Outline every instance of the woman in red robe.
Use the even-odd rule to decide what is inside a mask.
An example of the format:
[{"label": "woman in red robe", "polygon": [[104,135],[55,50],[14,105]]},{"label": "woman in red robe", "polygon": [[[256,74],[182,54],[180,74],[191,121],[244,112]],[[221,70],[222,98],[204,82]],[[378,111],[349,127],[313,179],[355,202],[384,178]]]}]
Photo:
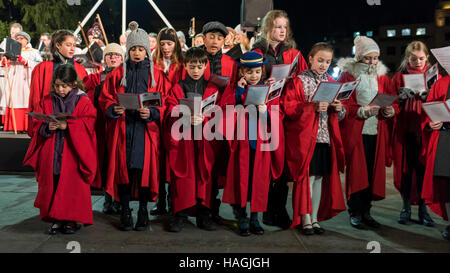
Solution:
[{"label": "woman in red robe", "polygon": [[[301,52],[296,49],[296,44],[293,38],[289,18],[286,12],[281,10],[272,10],[266,14],[262,21],[262,30],[261,37],[255,43],[252,50],[260,53],[268,60],[264,67],[267,74],[266,79],[270,77],[273,65],[292,64],[298,55],[298,63],[295,69],[294,78],[304,70],[309,68]],[[270,184],[269,195],[267,210],[263,215],[263,220],[264,224],[278,226],[285,229],[290,228],[291,221],[286,209],[289,186],[288,188],[289,175],[286,167],[282,175],[276,180],[272,180]],[[284,132],[280,136],[283,140],[284,136]],[[284,107],[282,103],[281,101],[281,107]],[[281,165],[284,166],[284,160]]]},{"label": "woman in red robe", "polygon": [[[127,50],[125,62],[106,77],[99,100],[100,107],[107,116],[107,145],[111,153],[108,159],[108,170],[106,180],[106,192],[121,202],[122,206],[121,222],[120,229],[124,231],[129,231],[133,229],[133,221],[129,204],[130,200],[139,200],[139,208],[137,221],[134,230],[141,231],[148,229],[149,221],[147,207],[149,201],[155,201],[158,194],[158,189],[160,170],[159,160],[160,156],[160,130],[164,113],[164,105],[167,90],[163,89],[171,84],[166,82],[162,73],[154,68],[153,63],[149,58],[150,49],[148,36],[146,32],[138,27],[137,22],[130,22],[131,31],[127,39]],[[152,106],[139,108],[138,110],[127,110],[119,104],[117,94],[139,94],[149,92],[157,92],[161,94],[161,107]]]},{"label": "woman in red robe", "polygon": [[422,131],[421,124],[423,112],[422,107],[422,102],[426,100],[428,93],[426,90],[412,90],[404,87],[403,75],[412,74],[424,74],[431,66],[428,58],[430,54],[426,45],[422,42],[418,41],[414,41],[409,44],[405,51],[405,57],[400,69],[395,75],[392,80],[393,88],[399,95],[399,112],[396,116],[394,129],[392,150],[394,169],[394,184],[396,188],[401,194],[403,201],[403,206],[398,221],[401,224],[407,224],[411,219],[411,205],[419,205],[419,223],[432,227],[434,223],[427,211],[424,200],[420,197],[422,190],[424,173],[425,173],[424,159],[421,155],[422,149]]},{"label": "woman in red robe", "polygon": [[339,121],[345,118],[346,111],[340,102],[336,101],[331,104],[324,102],[310,102],[315,90],[320,82],[335,81],[326,73],[330,65],[334,50],[329,44],[319,43],[312,48],[308,58],[311,66],[311,70],[304,70],[299,76],[294,78],[291,84],[287,88],[282,100],[285,108],[285,136],[290,148],[286,150],[287,165],[294,180],[294,184],[292,201],[293,205],[293,221],[291,227],[295,228],[301,225],[301,230],[305,235],[322,234],[325,230],[317,223],[331,218],[346,208],[339,175],[339,171],[343,172],[345,163],[343,146],[339,126]]},{"label": "woman in red robe", "polygon": [[[450,170],[449,166],[450,158],[450,122],[432,122],[428,117],[424,117],[422,124],[424,143],[427,143],[423,147],[423,155],[426,159],[423,189],[421,196],[432,211],[439,215],[445,220],[449,220],[448,225],[442,234],[446,240],[450,240],[450,222],[449,218],[450,208]],[[437,81],[432,88],[427,98],[427,102],[442,102],[447,101],[448,105],[450,98],[450,75]]]},{"label": "woman in red robe", "polygon": [[[31,77],[30,92],[28,108],[28,112],[33,112],[35,108],[40,102],[43,97],[47,95],[51,88],[51,83],[54,71],[59,65],[69,63],[75,66],[78,77],[83,80],[87,75],[87,73],[82,65],[76,62],[73,58],[75,52],[76,46],[75,38],[71,32],[67,30],[57,30],[52,36],[51,47],[51,51],[53,55],[53,61],[46,61],[42,62],[33,69]],[[28,130],[28,134],[32,137],[32,130]]]},{"label": "woman in red robe", "polygon": [[391,166],[391,159],[389,154],[393,124],[393,118],[398,108],[395,104],[382,108],[377,105],[369,105],[378,93],[396,95],[392,93],[390,78],[386,75],[387,69],[378,59],[380,52],[378,45],[370,38],[358,35],[355,39],[355,58],[341,59],[338,64],[343,72],[338,81],[343,82],[349,82],[357,79],[361,80],[357,88],[350,98],[343,102],[347,110],[346,118],[340,123],[342,140],[344,145],[346,168],[346,194],[351,226],[359,229],[364,228],[363,224],[375,228],[381,227],[379,223],[371,216],[370,211],[372,200],[381,200],[385,198],[386,178],[386,167]]},{"label": "woman in red robe", "polygon": [[73,66],[69,65],[61,65],[56,69],[52,83],[52,92],[46,95],[35,107],[34,112],[48,115],[61,113],[70,114],[74,118],[62,119],[57,122],[34,119],[31,128],[33,132],[33,137],[24,159],[24,165],[30,165],[35,171],[39,189],[34,206],[40,209],[41,220],[53,222],[49,232],[55,234],[60,231],[67,234],[73,233],[79,228],[76,222],[80,222],[87,225],[93,223],[92,205],[90,190],[91,186],[98,187],[102,186],[94,184],[97,168],[96,137],[94,128],[96,116],[96,110],[87,96],[81,89],[82,85]]}]

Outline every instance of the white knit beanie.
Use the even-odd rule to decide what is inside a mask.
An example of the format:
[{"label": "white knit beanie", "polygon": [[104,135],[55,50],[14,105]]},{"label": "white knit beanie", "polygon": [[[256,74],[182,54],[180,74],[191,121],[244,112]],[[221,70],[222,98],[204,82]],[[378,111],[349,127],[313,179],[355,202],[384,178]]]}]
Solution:
[{"label": "white knit beanie", "polygon": [[126,63],[129,59],[129,52],[131,48],[135,46],[139,46],[144,47],[148,56],[150,60],[150,69],[152,81],[151,87],[157,86],[154,78],[153,67],[153,61],[151,60],[151,56],[150,43],[147,32],[145,30],[138,28],[138,23],[134,21],[129,23],[129,28],[131,31],[127,37],[126,49],[127,49],[124,62],[123,61],[123,66],[124,74],[121,83],[122,86],[126,87]]},{"label": "white knit beanie", "polygon": [[103,51],[103,60],[107,54],[110,53],[114,53],[118,54],[122,56],[122,60],[126,59],[125,58],[124,54],[125,55],[124,51],[120,45],[116,43],[109,43],[105,48]]},{"label": "white knit beanie", "polygon": [[376,42],[372,39],[368,37],[364,36],[358,36],[354,39],[355,51],[355,61],[359,62],[364,56],[370,53],[376,52],[376,53],[380,54],[380,49]]}]

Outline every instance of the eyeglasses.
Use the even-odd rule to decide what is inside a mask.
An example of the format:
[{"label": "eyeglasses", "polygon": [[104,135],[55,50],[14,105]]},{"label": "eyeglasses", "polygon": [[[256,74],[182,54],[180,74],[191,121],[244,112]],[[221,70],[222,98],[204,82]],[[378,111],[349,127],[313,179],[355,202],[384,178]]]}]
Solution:
[{"label": "eyeglasses", "polygon": [[106,57],[110,57],[108,58],[115,59],[113,58],[117,59],[122,57],[122,55],[114,53],[109,53],[104,56]]}]

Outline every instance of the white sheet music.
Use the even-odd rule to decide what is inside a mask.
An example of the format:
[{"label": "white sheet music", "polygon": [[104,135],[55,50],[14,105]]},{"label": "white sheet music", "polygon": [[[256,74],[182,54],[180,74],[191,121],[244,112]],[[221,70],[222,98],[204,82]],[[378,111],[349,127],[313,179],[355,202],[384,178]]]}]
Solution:
[{"label": "white sheet music", "polygon": [[213,107],[216,103],[218,95],[218,92],[215,92],[215,93],[208,97],[203,100],[202,99],[201,105],[202,113],[204,114]]},{"label": "white sheet music", "polygon": [[427,89],[430,90],[434,83],[438,80],[439,72],[438,63],[436,63],[426,71],[425,75],[426,81]]},{"label": "white sheet music", "polygon": [[271,75],[270,77],[273,77],[277,81],[284,79],[289,76],[290,71],[291,69],[291,65],[289,64],[282,64],[280,65],[274,65],[272,66]]},{"label": "white sheet music", "polygon": [[398,96],[395,96],[387,94],[378,93],[369,105],[376,105],[381,107],[385,107],[390,106],[397,100]]},{"label": "white sheet music", "polygon": [[348,99],[360,83],[360,80],[356,80],[358,81],[355,81],[344,83],[339,91],[338,95],[336,99],[339,100],[344,100]]},{"label": "white sheet music", "polygon": [[249,85],[247,88],[247,94],[246,99],[244,104],[247,105],[257,105],[264,104],[266,100],[267,94],[269,90],[270,87],[267,85]]},{"label": "white sheet music", "polygon": [[276,82],[271,85],[269,90],[268,93],[266,101],[265,101],[266,103],[281,96],[281,95],[286,79],[282,79],[282,80]]},{"label": "white sheet music", "polygon": [[126,108],[126,109],[133,110],[137,110],[140,108],[140,104],[139,97],[134,94],[130,94],[125,93],[121,94],[117,94],[119,105]]},{"label": "white sheet music", "polygon": [[[429,102],[431,103],[426,103],[422,104],[422,106],[425,111],[430,119],[434,122],[450,122],[450,112],[446,105],[446,103],[442,102]],[[447,103],[449,103],[448,100]]]},{"label": "white sheet music", "polygon": [[338,92],[342,85],[342,84],[338,83],[328,82],[321,82],[318,86],[311,100],[311,101],[316,102],[325,102],[332,103],[337,95]]},{"label": "white sheet music", "polygon": [[431,51],[441,66],[450,74],[450,46],[446,47],[433,49],[431,49]]},{"label": "white sheet music", "polygon": [[424,74],[420,73],[418,74],[403,74],[404,80],[404,86],[407,88],[411,89],[417,93],[421,92],[426,90],[425,79],[425,78]]}]

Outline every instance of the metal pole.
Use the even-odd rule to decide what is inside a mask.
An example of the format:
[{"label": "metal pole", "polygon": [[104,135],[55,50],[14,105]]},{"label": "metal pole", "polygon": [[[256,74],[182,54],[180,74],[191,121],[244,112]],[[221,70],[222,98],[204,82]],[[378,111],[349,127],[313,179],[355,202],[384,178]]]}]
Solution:
[{"label": "metal pole", "polygon": [[126,30],[126,0],[122,0],[122,34],[125,34]]},{"label": "metal pole", "polygon": [[167,27],[172,28],[173,28],[169,21],[167,19],[154,2],[155,1],[149,0],[148,1],[152,6],[157,13],[161,18],[163,20]]},{"label": "metal pole", "polygon": [[[81,23],[81,26],[84,27],[84,26],[97,9],[103,1],[104,0],[98,0],[96,4],[94,6],[90,11],[88,14]],[[75,37],[78,34],[81,29],[79,26],[78,26],[74,33]]]}]

